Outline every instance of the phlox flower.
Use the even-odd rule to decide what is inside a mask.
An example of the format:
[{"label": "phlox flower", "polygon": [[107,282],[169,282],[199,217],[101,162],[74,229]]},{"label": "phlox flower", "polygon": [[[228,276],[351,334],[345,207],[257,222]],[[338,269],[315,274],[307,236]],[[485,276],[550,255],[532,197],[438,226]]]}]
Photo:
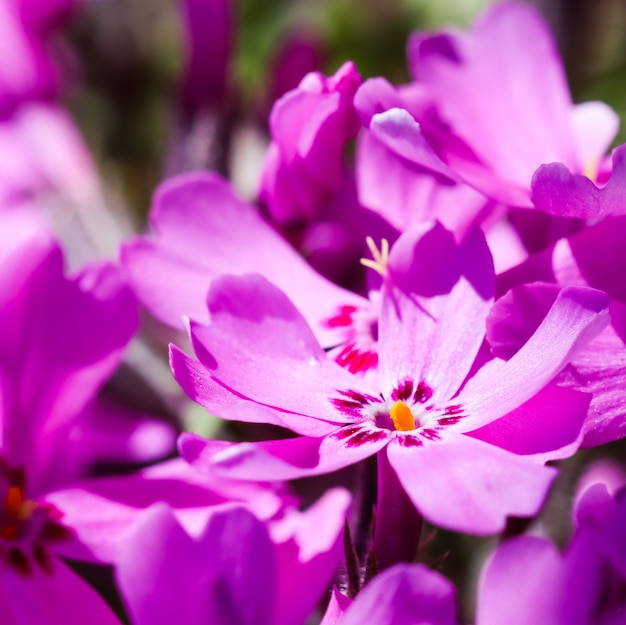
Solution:
[{"label": "phlox flower", "polygon": [[443,576],[422,565],[398,564],[375,577],[365,588],[361,590],[353,602],[335,589],[328,608],[321,625],[356,625],[366,622],[371,622],[377,625],[413,625],[418,623],[428,625],[453,625],[457,624],[455,590],[453,584]]},{"label": "phlox flower", "polygon": [[619,625],[626,622],[626,534],[624,530],[626,518],[625,493],[623,489],[614,496],[609,494],[604,484],[597,483],[587,489],[578,502],[576,510],[576,529],[563,555],[550,541],[537,537],[523,536],[504,543],[493,553],[481,574],[476,621],[477,625],[496,625],[504,622],[516,625],[539,622],[549,625]]},{"label": "phlox flower", "polygon": [[510,361],[492,360],[481,368],[476,360],[485,334],[485,320],[492,302],[494,283],[492,262],[482,234],[475,230],[460,244],[438,223],[405,233],[392,248],[386,267],[378,329],[379,366],[375,377],[354,376],[328,357],[299,313],[283,293],[258,275],[226,276],[213,282],[208,294],[210,325],[190,322],[191,339],[198,362],[172,347],[171,362],[175,377],[190,397],[212,410],[219,401],[232,418],[238,411],[250,420],[254,418],[290,428],[301,436],[287,440],[235,444],[207,440],[187,433],[180,440],[181,455],[202,470],[233,478],[279,480],[327,473],[377,454],[379,469],[378,525],[385,529],[379,541],[394,542],[393,520],[383,520],[388,506],[383,503],[403,497],[428,520],[446,528],[480,534],[495,533],[503,528],[507,515],[528,516],[536,513],[556,472],[542,463],[573,452],[590,396],[548,385],[577,349],[608,323],[606,295],[588,288],[564,288],[535,333]]},{"label": "phlox flower", "polygon": [[498,290],[502,295],[490,313],[487,325],[487,338],[493,351],[499,358],[508,359],[534,331],[563,286],[587,286],[605,291],[609,297],[611,324],[574,356],[571,362],[557,377],[558,385],[594,393],[588,415],[584,422],[582,447],[592,447],[622,438],[626,432],[625,414],[626,408],[624,376],[626,371],[626,291],[623,278],[626,267],[626,218],[621,216],[608,218],[568,238],[562,239],[549,248],[528,258],[524,263],[498,276]]},{"label": "phlox flower", "polygon": [[332,489],[306,511],[287,510],[282,518],[264,523],[243,507],[234,507],[214,513],[202,531],[191,537],[178,523],[170,509],[162,503],[145,510],[120,545],[115,576],[133,625],[168,625],[174,621],[194,625],[301,625],[318,602],[336,568],[341,555],[341,536],[350,497],[343,489]]},{"label": "phlox flower", "polygon": [[184,317],[201,322],[207,322],[206,293],[212,280],[224,273],[260,273],[285,291],[305,317],[323,346],[330,349],[339,363],[353,371],[366,371],[374,367],[377,361],[375,328],[377,316],[377,302],[337,286],[320,275],[264,220],[256,209],[236,196],[226,181],[215,174],[196,174],[182,176],[162,184],[156,192],[150,216],[154,236],[137,238],[125,244],[121,257],[137,296],[155,316],[171,326],[184,328]]},{"label": "phlox flower", "polygon": [[[597,102],[573,105],[561,59],[549,28],[535,9],[523,3],[503,2],[490,7],[478,18],[469,33],[450,29],[435,34],[415,33],[409,41],[408,50],[409,67],[414,78],[424,90],[432,106],[426,115],[418,120],[444,160],[467,182],[489,196],[508,205],[532,208],[530,183],[534,173],[543,164],[558,162],[578,174],[584,174],[593,179],[602,171],[604,155],[617,131],[618,117],[607,105]],[[562,207],[557,214],[567,216]]]},{"label": "phlox flower", "polygon": [[[60,622],[110,624],[118,622],[100,597],[56,555],[75,539],[73,531],[64,524],[59,510],[46,499],[46,495],[67,481],[81,475],[94,459],[86,448],[98,433],[88,428],[90,408],[101,385],[118,365],[124,348],[137,328],[136,302],[114,267],[107,264],[94,265],[69,278],[64,275],[61,251],[37,217],[25,210],[2,215],[0,230],[0,491],[0,600],[3,623],[11,624],[54,625]],[[81,440],[75,441],[75,425],[82,429]]]},{"label": "phlox flower", "polygon": [[344,144],[356,135],[359,125],[353,105],[353,96],[362,81],[353,63],[347,61],[331,78],[315,72],[306,75],[298,87],[281,97],[272,108],[269,121],[272,142],[268,150],[262,173],[259,197],[267,206],[272,219],[278,223],[297,222],[315,217],[328,199],[339,187],[341,182]]}]

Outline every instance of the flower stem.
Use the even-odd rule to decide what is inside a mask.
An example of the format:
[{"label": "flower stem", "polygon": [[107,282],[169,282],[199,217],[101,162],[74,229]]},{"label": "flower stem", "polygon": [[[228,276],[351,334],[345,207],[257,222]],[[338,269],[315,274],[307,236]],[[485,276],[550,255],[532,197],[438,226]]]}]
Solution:
[{"label": "flower stem", "polygon": [[414,562],[419,544],[422,525],[422,517],[403,489],[395,472],[388,459],[386,448],[377,453],[378,467],[378,478],[376,520],[374,536],[374,551],[381,571],[399,562]]}]

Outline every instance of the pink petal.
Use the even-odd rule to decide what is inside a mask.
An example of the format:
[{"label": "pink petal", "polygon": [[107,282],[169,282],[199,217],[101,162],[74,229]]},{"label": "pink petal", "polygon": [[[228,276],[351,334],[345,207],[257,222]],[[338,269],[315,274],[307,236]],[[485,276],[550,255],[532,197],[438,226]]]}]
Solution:
[{"label": "pink petal", "polygon": [[609,149],[619,129],[619,117],[616,112],[603,102],[593,101],[574,105],[571,111],[572,123],[578,156],[578,162],[586,169],[590,167],[596,170]]},{"label": "pink petal", "polygon": [[446,529],[480,535],[496,534],[504,528],[507,516],[532,516],[537,513],[556,474],[556,469],[543,466],[522,457],[464,435],[456,435],[446,432],[445,438],[416,447],[400,445],[397,438],[388,447],[389,460],[404,488],[420,513],[430,522]]},{"label": "pink petal", "polygon": [[532,201],[536,208],[549,214],[553,215],[586,219],[595,219],[609,215],[623,215],[626,211],[623,200],[626,189],[626,146],[620,146],[613,151],[611,176],[605,186],[599,187],[586,176],[571,171],[562,163],[552,163],[540,166],[532,177]]},{"label": "pink petal", "polygon": [[591,401],[591,394],[572,391],[550,383],[530,399],[503,417],[467,434],[468,435],[517,454],[532,455],[533,459],[544,462],[570,456],[576,451],[582,438],[581,430]]},{"label": "pink petal", "polygon": [[7,566],[0,567],[0,605],[3,622],[9,625],[81,625],[87,623],[95,625],[120,625],[120,622],[99,594],[61,560],[55,559],[53,563],[54,571],[52,575],[41,572],[38,568],[34,567],[30,576],[19,575]]},{"label": "pink petal", "polygon": [[201,321],[208,320],[205,298],[211,280],[224,273],[239,274],[254,271],[266,276],[289,294],[322,339],[333,345],[337,342],[336,334],[321,323],[330,316],[335,308],[344,305],[363,305],[363,298],[337,287],[320,276],[267,224],[255,209],[235,196],[226,182],[214,174],[189,174],[164,183],[156,193],[151,214],[151,224],[158,238],[139,238],[124,248],[122,257],[138,295],[154,314],[171,325],[182,328],[182,315]]},{"label": "pink petal", "polygon": [[348,608],[340,625],[360,625],[366,623],[375,623],[379,625],[453,625],[457,624],[456,611],[455,590],[453,584],[443,576],[421,564],[412,565],[400,564],[389,569],[374,578],[360,593]]},{"label": "pink petal", "polygon": [[370,132],[387,148],[413,165],[419,166],[431,173],[441,176],[444,180],[453,181],[457,179],[455,173],[438,157],[433,148],[424,137],[419,125],[407,111],[401,108],[394,108],[378,114],[371,119],[370,126]]},{"label": "pink petal", "polygon": [[282,412],[244,398],[232,392],[214,380],[207,369],[200,363],[187,356],[175,346],[170,346],[170,363],[174,377],[189,397],[194,401],[207,409],[209,413],[224,419],[255,423],[268,423],[290,429],[300,434],[312,436],[321,436],[336,429],[336,425],[308,416],[291,413]]},{"label": "pink petal", "polygon": [[468,418],[462,420],[459,425],[450,427],[467,431],[489,423],[513,410],[529,399],[555,377],[574,356],[581,349],[609,323],[606,295],[599,291],[582,287],[565,287],[559,294],[540,326],[522,348],[506,362],[494,361],[487,364],[470,379],[456,399],[464,405]]},{"label": "pink petal", "polygon": [[332,472],[355,463],[374,454],[385,446],[391,435],[381,429],[351,427],[341,428],[334,433],[321,438],[301,437],[291,439],[253,443],[248,442],[232,444],[221,441],[210,441],[191,434],[183,434],[179,440],[180,454],[199,471],[231,478],[266,481],[289,480]]},{"label": "pink petal", "polygon": [[389,261],[389,280],[385,287],[379,331],[379,365],[384,393],[390,393],[402,379],[425,380],[433,390],[435,399],[446,400],[456,392],[467,374],[483,340],[485,319],[490,306],[494,288],[492,260],[483,236],[478,230],[472,231],[458,247],[452,235],[438,224],[407,232],[396,243],[392,249]]},{"label": "pink petal", "polygon": [[[578,166],[570,123],[571,100],[561,61],[553,37],[536,9],[522,3],[499,3],[483,14],[468,33],[450,32],[429,37],[415,36],[409,43],[409,60],[413,73],[434,96],[442,118],[479,154],[486,167],[514,187],[528,189],[530,178],[540,164],[555,161],[563,162],[570,166]],[[461,172],[468,181],[467,173],[480,185],[480,179],[469,172]]]},{"label": "pink petal", "polygon": [[561,556],[555,546],[547,541],[531,536],[524,536],[513,539],[499,546],[485,565],[481,575],[476,620],[477,625],[528,625],[532,623],[540,623],[544,625],[559,625],[564,622],[559,608],[561,599],[558,590],[560,586],[564,568]]},{"label": "pink petal", "polygon": [[[197,356],[219,382],[247,398],[280,410],[301,414],[335,423],[346,422],[347,418],[336,410],[329,399],[337,394],[337,389],[361,390],[366,382],[349,373],[327,357],[301,315],[282,292],[259,275],[238,276],[225,276],[213,282],[209,295],[209,306],[212,322],[207,328],[191,323],[192,343]],[[373,394],[367,386],[365,392]]]}]

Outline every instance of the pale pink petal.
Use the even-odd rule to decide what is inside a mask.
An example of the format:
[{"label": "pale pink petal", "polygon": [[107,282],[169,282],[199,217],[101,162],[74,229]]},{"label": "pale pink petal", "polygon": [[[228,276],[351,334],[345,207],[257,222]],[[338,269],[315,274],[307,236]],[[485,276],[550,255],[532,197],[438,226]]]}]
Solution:
[{"label": "pale pink petal", "polygon": [[189,462],[200,471],[230,478],[267,481],[278,480],[288,480],[332,472],[373,455],[386,445],[391,435],[385,431],[368,427],[359,428],[351,427],[338,429],[335,433],[320,438],[300,437],[292,439],[254,443],[247,442],[234,444],[221,441],[210,441],[191,434],[183,434],[179,440],[180,453]]},{"label": "pale pink petal", "polygon": [[494,534],[503,530],[507,516],[533,516],[540,509],[557,469],[540,465],[535,462],[464,435],[456,435],[446,432],[443,439],[417,446],[400,445],[397,438],[388,447],[389,459],[402,485],[420,513],[430,522],[446,529],[480,535]]},{"label": "pale pink petal", "polygon": [[183,327],[182,315],[200,321],[208,320],[205,299],[211,280],[222,274],[261,273],[288,293],[320,338],[332,345],[338,343],[337,334],[323,323],[341,305],[362,305],[367,302],[359,296],[334,285],[316,273],[260,215],[257,210],[237,197],[225,181],[214,174],[196,174],[186,175],[164,183],[156,193],[151,214],[151,224],[158,237],[137,239],[124,247],[122,257],[140,299],[156,316],[173,326]]},{"label": "pale pink petal", "polygon": [[174,377],[189,397],[197,403],[206,408],[209,413],[224,419],[255,423],[268,423],[287,428],[304,435],[319,436],[330,432],[337,427],[333,424],[313,417],[279,411],[240,396],[229,390],[214,380],[207,369],[200,363],[187,356],[175,346],[170,346],[170,363]]},{"label": "pale pink petal", "polygon": [[446,400],[456,392],[469,371],[484,337],[485,321],[493,297],[494,283],[492,259],[483,236],[476,228],[458,246],[451,233],[438,224],[408,231],[396,242],[390,254],[389,277],[384,293],[379,332],[379,366],[382,379],[383,393],[390,393],[402,379],[424,380],[433,390],[435,399]]},{"label": "pale pink petal", "polygon": [[209,293],[210,325],[206,327],[191,323],[192,344],[199,360],[211,370],[211,375],[221,383],[247,398],[281,410],[306,415],[336,423],[346,422],[347,418],[335,409],[329,398],[337,394],[337,389],[362,389],[370,395],[372,391],[364,381],[349,373],[327,357],[301,315],[282,292],[259,275],[225,276],[213,282]]},{"label": "pale pink petal", "polygon": [[[570,122],[571,100],[564,71],[553,37],[537,10],[523,3],[499,3],[483,14],[474,24],[471,33],[460,33],[456,31],[430,36],[415,35],[409,42],[409,63],[414,75],[435,97],[439,111],[444,121],[478,153],[488,169],[494,172],[513,188],[528,189],[532,174],[540,164],[555,161],[578,166]],[[472,182],[480,184],[480,173]]]},{"label": "pale pink petal", "polygon": [[605,103],[597,101],[576,104],[571,111],[571,116],[574,136],[576,144],[578,163],[590,173],[597,171],[601,161],[606,154],[619,129],[619,117],[615,111]]}]

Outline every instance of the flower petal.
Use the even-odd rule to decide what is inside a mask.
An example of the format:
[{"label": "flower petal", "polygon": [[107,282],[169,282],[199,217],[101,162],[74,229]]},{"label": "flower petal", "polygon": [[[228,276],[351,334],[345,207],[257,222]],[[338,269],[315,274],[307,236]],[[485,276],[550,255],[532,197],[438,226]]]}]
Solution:
[{"label": "flower petal", "polygon": [[388,457],[401,483],[418,510],[430,522],[446,529],[480,535],[496,534],[504,528],[507,516],[531,516],[537,513],[556,474],[556,470],[464,435],[457,435],[446,432],[443,439],[418,446],[403,446],[397,438],[388,446]]},{"label": "flower petal", "polygon": [[581,429],[585,420],[591,399],[591,393],[582,393],[563,388],[554,384],[549,384],[520,406],[503,417],[467,434],[468,435],[517,454],[532,455],[534,460],[546,461],[567,457],[573,454],[580,444],[582,437]]},{"label": "flower petal", "polygon": [[412,565],[398,564],[375,577],[359,594],[346,611],[345,615],[341,621],[341,625],[361,625],[369,622],[378,625],[410,625],[421,623],[432,625],[453,625],[457,624],[456,611],[455,590],[453,584],[443,576],[420,564]]},{"label": "flower petal", "polygon": [[365,382],[347,372],[329,358],[319,345],[308,325],[284,293],[260,276],[255,274],[244,276],[224,276],[213,283],[209,293],[210,325],[206,327],[191,323],[192,343],[197,356],[219,382],[247,398],[277,409],[309,416],[335,423],[348,422],[349,418],[336,410],[330,400],[341,389],[363,390],[372,395]]},{"label": "flower petal", "polygon": [[459,246],[452,235],[437,223],[407,232],[401,236],[392,249],[389,262],[389,279],[385,286],[379,331],[379,368],[382,380],[383,393],[389,393],[402,379],[424,380],[433,390],[435,400],[446,400],[456,392],[469,371],[484,337],[484,326],[494,289],[493,266],[491,256],[483,236],[478,230],[473,230]]},{"label": "flower petal", "polygon": [[555,546],[546,540],[531,536],[522,536],[500,545],[492,555],[482,571],[480,580],[476,620],[477,625],[527,625],[531,623],[542,623],[542,625],[559,625],[564,622],[559,609],[560,597],[557,589],[561,586],[561,580],[564,568],[561,556]]},{"label": "flower petal", "polygon": [[613,151],[611,176],[605,186],[599,187],[586,176],[571,171],[562,163],[551,163],[540,166],[532,177],[532,201],[536,208],[549,214],[553,215],[586,219],[595,219],[609,215],[622,215],[626,213],[623,198],[626,191],[626,146],[620,146]]},{"label": "flower petal", "polygon": [[253,443],[247,442],[235,444],[207,440],[192,434],[183,434],[179,440],[180,455],[200,471],[230,478],[267,481],[288,480],[332,472],[355,463],[376,453],[386,445],[391,435],[382,430],[366,427],[348,426],[322,438],[302,437],[290,439]]},{"label": "flower petal", "polygon": [[609,323],[608,310],[608,301],[605,294],[599,291],[582,287],[564,287],[541,324],[524,346],[507,361],[491,361],[472,377],[455,400],[462,404],[468,417],[449,427],[464,431],[478,428],[510,412],[529,399],[555,377],[572,358],[577,351],[583,347]]},{"label": "flower petal", "polygon": [[322,340],[336,344],[336,333],[322,325],[336,307],[343,305],[363,305],[363,298],[334,285],[316,273],[260,215],[257,210],[237,197],[225,181],[216,175],[195,173],[180,177],[162,184],[155,196],[150,220],[158,238],[138,238],[124,247],[122,257],[140,299],[159,318],[173,326],[182,328],[182,315],[204,323],[208,318],[204,299],[211,280],[224,273],[238,274],[256,271],[266,276],[289,294]]}]

